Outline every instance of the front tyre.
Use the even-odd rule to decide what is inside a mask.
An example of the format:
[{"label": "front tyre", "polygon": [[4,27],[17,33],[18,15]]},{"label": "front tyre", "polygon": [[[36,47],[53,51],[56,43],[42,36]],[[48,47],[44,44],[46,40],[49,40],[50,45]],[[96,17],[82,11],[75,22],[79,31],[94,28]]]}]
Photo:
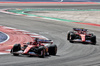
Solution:
[{"label": "front tyre", "polygon": [[20,50],[21,50],[21,45],[19,44],[15,44],[11,50],[11,52],[14,56],[18,56],[19,54],[13,52],[16,52]]},{"label": "front tyre", "polygon": [[67,36],[67,40],[70,40],[70,34],[74,32],[71,31],[69,32],[68,32]]},{"label": "front tyre", "polygon": [[75,39],[75,35],[76,34],[72,33],[70,35],[69,41],[70,43],[74,43],[73,39],[74,40]]}]

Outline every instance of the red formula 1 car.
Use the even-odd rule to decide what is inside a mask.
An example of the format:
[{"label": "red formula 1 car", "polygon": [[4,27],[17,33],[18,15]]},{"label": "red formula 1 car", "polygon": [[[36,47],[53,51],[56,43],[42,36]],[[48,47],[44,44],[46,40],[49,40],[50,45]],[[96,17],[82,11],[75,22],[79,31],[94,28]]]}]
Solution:
[{"label": "red formula 1 car", "polygon": [[56,55],[57,51],[57,46],[53,44],[53,41],[51,40],[37,39],[33,42],[24,43],[23,47],[22,45],[22,48],[20,44],[15,44],[11,50],[11,54],[15,55],[13,56],[18,56],[20,54],[24,55],[28,55],[33,56],[31,55],[35,56],[44,57],[47,55]]},{"label": "red formula 1 car", "polygon": [[71,43],[76,42],[89,43],[93,44],[94,46],[96,43],[96,37],[93,33],[89,33],[87,29],[79,28],[73,28],[73,31],[68,32],[67,37],[67,41],[68,39]]}]

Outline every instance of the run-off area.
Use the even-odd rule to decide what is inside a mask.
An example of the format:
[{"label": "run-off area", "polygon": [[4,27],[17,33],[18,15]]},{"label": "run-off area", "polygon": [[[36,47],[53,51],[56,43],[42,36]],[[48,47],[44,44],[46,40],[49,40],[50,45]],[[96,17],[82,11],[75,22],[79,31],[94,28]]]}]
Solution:
[{"label": "run-off area", "polygon": [[2,43],[8,40],[9,38],[10,37],[6,34],[2,32],[0,32],[0,43]]}]

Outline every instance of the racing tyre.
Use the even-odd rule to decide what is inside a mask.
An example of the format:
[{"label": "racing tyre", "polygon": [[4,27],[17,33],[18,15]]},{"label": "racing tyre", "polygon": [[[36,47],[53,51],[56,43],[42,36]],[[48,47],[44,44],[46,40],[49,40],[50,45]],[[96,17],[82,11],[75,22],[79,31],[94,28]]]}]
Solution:
[{"label": "racing tyre", "polygon": [[15,44],[11,50],[11,52],[14,56],[18,56],[20,54],[13,53],[18,51],[21,50],[21,45],[19,44]]},{"label": "racing tyre", "polygon": [[57,51],[57,46],[55,45],[50,45],[48,49],[49,55],[56,55]]},{"label": "racing tyre", "polygon": [[96,36],[92,36],[91,39],[92,45],[96,45]]},{"label": "racing tyre", "polygon": [[67,40],[71,39],[70,38],[70,34],[74,32],[72,32],[70,31],[67,35]]},{"label": "racing tyre", "polygon": [[74,33],[70,33],[70,37],[69,41],[72,43],[75,41],[73,41],[75,38],[75,34]]},{"label": "racing tyre", "polygon": [[42,46],[38,48],[38,54],[41,56],[38,56],[44,58],[45,56],[45,48],[46,47]]},{"label": "racing tyre", "polygon": [[41,56],[40,57],[44,58],[45,56],[45,50],[44,48],[41,52]]}]

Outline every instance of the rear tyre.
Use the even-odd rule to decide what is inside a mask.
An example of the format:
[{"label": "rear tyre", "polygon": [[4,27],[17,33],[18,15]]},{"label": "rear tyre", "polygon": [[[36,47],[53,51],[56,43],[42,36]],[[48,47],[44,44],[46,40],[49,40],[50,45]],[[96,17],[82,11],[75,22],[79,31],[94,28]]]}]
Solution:
[{"label": "rear tyre", "polygon": [[51,55],[56,55],[57,53],[57,46],[55,45],[50,45],[48,51],[50,56]]},{"label": "rear tyre", "polygon": [[13,52],[16,52],[20,50],[21,50],[21,45],[19,44],[15,44],[11,50],[11,52],[14,56],[18,56],[19,54]]},{"label": "rear tyre", "polygon": [[96,45],[96,36],[92,36],[91,39],[92,45]]},{"label": "rear tyre", "polygon": [[40,57],[44,58],[45,56],[45,50],[44,48],[41,52],[41,56]]},{"label": "rear tyre", "polygon": [[45,49],[45,47],[44,46],[40,46],[38,49],[39,58],[40,57],[44,58],[45,56],[45,52],[46,54]]}]

